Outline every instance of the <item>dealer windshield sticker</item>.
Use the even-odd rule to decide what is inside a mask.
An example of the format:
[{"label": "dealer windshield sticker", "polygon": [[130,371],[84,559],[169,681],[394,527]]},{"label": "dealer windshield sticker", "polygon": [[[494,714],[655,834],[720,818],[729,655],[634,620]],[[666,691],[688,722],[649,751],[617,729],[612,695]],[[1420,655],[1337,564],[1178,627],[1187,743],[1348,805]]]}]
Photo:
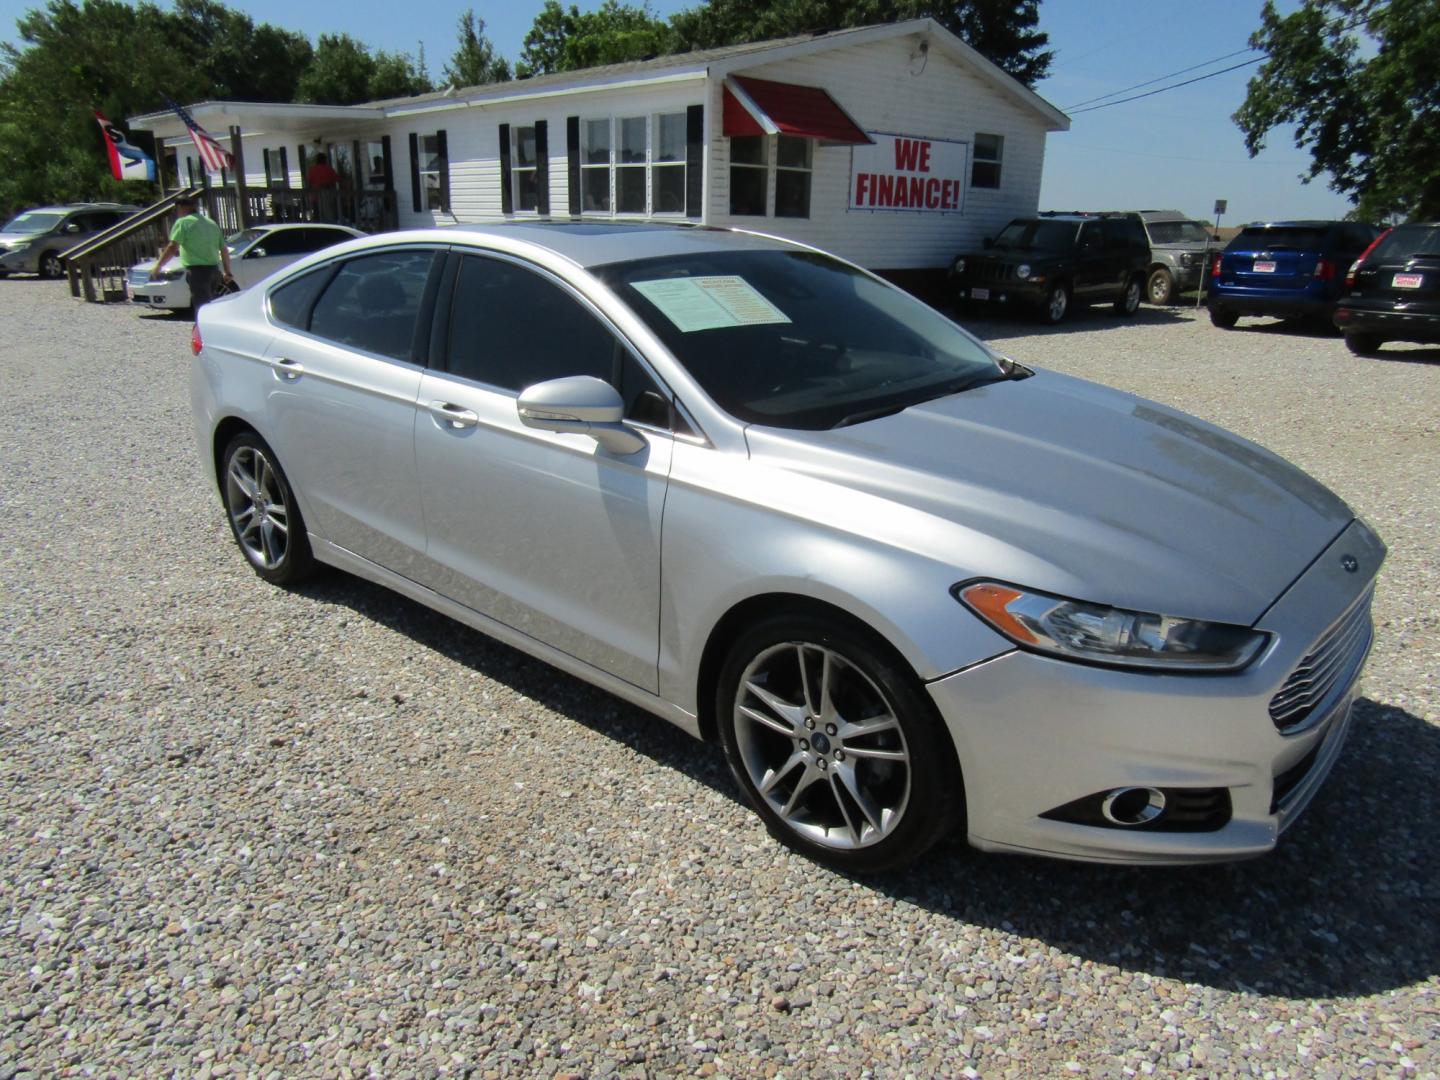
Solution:
[{"label": "dealer windshield sticker", "polygon": [[791,323],[790,319],[740,276],[728,275],[653,280],[632,283],[634,287],[662,312],[680,331],[687,333],[704,330],[749,325]]}]

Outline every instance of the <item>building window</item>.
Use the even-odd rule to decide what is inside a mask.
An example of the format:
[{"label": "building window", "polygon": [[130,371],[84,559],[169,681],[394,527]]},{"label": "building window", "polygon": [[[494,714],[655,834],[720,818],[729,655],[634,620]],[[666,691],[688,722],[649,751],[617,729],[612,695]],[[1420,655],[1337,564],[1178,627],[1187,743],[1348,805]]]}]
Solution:
[{"label": "building window", "polygon": [[1001,183],[1001,165],[1003,150],[1003,136],[993,134],[977,133],[975,137],[972,167],[971,187],[976,188],[999,188]]},{"label": "building window", "polygon": [[449,208],[445,205],[443,177],[448,167],[443,140],[439,134],[421,135],[419,139],[420,157],[419,179],[424,196],[421,209],[446,212]]},{"label": "building window", "polygon": [[687,119],[684,112],[654,116],[654,134],[651,173],[651,192],[652,214],[685,214],[687,146]]},{"label": "building window", "polygon": [[730,213],[735,215],[765,216],[767,208],[768,165],[765,136],[735,136],[730,139]]},{"label": "building window", "polygon": [[514,126],[512,130],[513,149],[512,182],[514,186],[514,206],[518,212],[538,212],[539,185],[536,131],[535,126]]},{"label": "building window", "polygon": [[607,119],[584,120],[581,163],[582,212],[610,213],[611,204],[611,121]]},{"label": "building window", "polygon": [[615,175],[616,212],[622,214],[646,214],[647,119],[642,116],[618,119],[619,143]]},{"label": "building window", "polygon": [[808,218],[810,213],[810,201],[812,170],[812,153],[813,143],[809,138],[781,135],[777,137],[775,203],[775,217]]}]

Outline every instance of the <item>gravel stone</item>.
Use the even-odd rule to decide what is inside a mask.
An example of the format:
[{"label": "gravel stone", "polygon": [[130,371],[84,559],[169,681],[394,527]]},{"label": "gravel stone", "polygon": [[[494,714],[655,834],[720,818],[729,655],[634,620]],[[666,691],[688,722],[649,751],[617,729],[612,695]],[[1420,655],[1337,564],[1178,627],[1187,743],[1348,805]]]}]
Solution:
[{"label": "gravel stone", "polygon": [[216,1077],[1083,1076],[1434,1077],[1440,1074],[1440,896],[1436,852],[1440,645],[1440,350],[1389,346],[1378,361],[1353,358],[1335,336],[1260,324],[1224,333],[1186,309],[1143,309],[1132,322],[1090,312],[1050,331],[1024,323],[971,324],[1016,359],[1104,381],[1187,410],[1270,446],[1334,488],[1374,525],[1392,549],[1376,597],[1377,640],[1350,745],[1324,791],[1270,858],[1204,869],[1138,870],[977,855],[955,839],[908,873],[853,881],[785,852],[742,805],[717,751],[573,679],[374,586],[334,573],[291,593],[261,583],[235,550],[215,495],[203,485],[190,430],[186,321],[72,301],[63,282],[1,281],[0,576],[0,1078],[56,1075]]}]

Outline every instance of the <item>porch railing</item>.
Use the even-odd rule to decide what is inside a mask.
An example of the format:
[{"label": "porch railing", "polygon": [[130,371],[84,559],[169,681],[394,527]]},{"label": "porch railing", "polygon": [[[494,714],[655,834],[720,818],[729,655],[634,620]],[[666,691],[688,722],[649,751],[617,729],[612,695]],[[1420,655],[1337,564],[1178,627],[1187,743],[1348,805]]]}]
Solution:
[{"label": "porch railing", "polygon": [[92,302],[106,302],[125,299],[124,276],[129,267],[148,258],[154,260],[167,241],[171,215],[175,205],[183,196],[200,197],[204,193],[197,187],[176,192],[121,221],[95,236],[62,253],[61,258],[66,268],[72,296]]},{"label": "porch railing", "polygon": [[[247,187],[244,191],[246,224],[253,225],[287,222],[316,221],[346,225],[371,233],[398,229],[396,192],[377,189],[369,190],[338,189],[311,191],[283,188]],[[216,199],[215,219],[227,234],[242,228],[237,195],[233,188],[211,190]]]}]

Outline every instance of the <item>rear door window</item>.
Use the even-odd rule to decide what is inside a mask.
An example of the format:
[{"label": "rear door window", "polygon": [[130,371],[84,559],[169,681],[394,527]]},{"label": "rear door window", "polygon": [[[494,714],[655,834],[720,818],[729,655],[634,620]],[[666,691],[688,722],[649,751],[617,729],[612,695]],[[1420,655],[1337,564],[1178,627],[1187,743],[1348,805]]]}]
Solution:
[{"label": "rear door window", "polygon": [[402,361],[415,362],[418,317],[424,304],[427,284],[437,259],[435,250],[401,250],[363,256],[344,262],[315,304],[309,327],[312,334],[342,345]]},{"label": "rear door window", "polygon": [[316,300],[333,273],[333,266],[328,266],[290,280],[273,291],[270,296],[270,311],[272,318],[284,325],[299,330],[308,330],[310,314]]},{"label": "rear door window", "polygon": [[304,234],[301,250],[307,253],[320,250],[356,237],[339,229],[320,227],[310,227],[300,231]]}]

